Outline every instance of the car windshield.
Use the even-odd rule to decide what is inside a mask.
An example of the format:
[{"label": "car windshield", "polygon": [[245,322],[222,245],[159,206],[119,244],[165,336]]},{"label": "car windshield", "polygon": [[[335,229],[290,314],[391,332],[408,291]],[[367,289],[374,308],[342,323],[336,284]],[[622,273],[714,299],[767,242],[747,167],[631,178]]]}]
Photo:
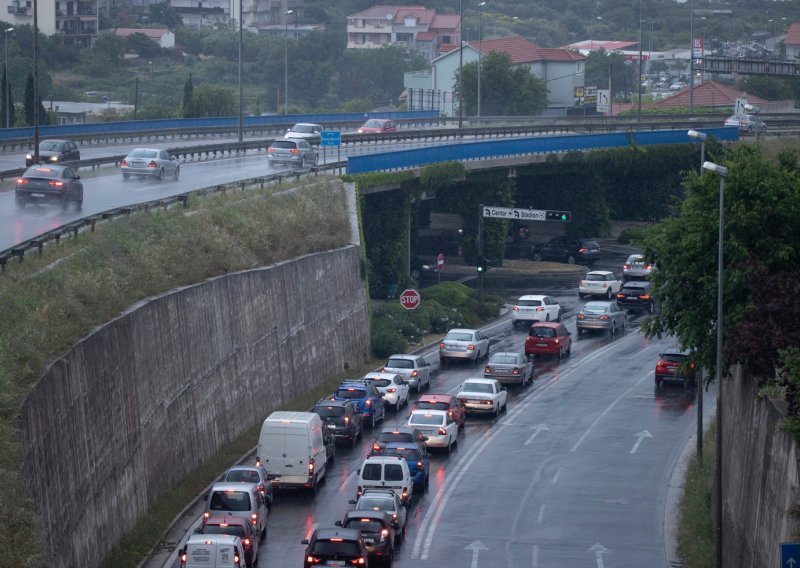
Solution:
[{"label": "car windshield", "polygon": [[322,417],[339,417],[345,415],[345,408],[338,406],[315,406],[315,412]]},{"label": "car windshield", "polygon": [[291,130],[292,132],[301,133],[314,133],[314,128],[312,125],[302,124],[296,124]]},{"label": "car windshield", "polygon": [[232,482],[260,483],[261,479],[257,471],[249,470],[230,470],[225,478],[225,481]]},{"label": "car windshield", "polygon": [[357,529],[364,533],[379,533],[386,527],[379,521],[371,519],[350,519],[345,526],[346,528]]},{"label": "car windshield", "polygon": [[488,383],[483,383],[465,382],[460,391],[465,392],[488,393],[493,393],[492,385]]},{"label": "car windshield", "polygon": [[682,363],[686,360],[686,356],[682,354],[675,354],[665,353],[662,355],[662,359],[667,362]]},{"label": "car windshield", "polygon": [[33,177],[57,179],[60,178],[60,171],[45,167],[32,167],[25,172],[24,177],[29,178]]},{"label": "car windshield", "polygon": [[233,511],[250,511],[250,500],[248,492],[232,491],[215,491],[212,495],[209,506],[210,510]]},{"label": "car windshield", "polygon": [[380,128],[383,126],[383,122],[379,120],[375,119],[369,119],[364,125],[364,127],[376,128]]},{"label": "car windshield", "polygon": [[410,420],[410,424],[427,425],[442,425],[444,422],[444,416],[436,414],[412,413]]},{"label": "car windshield", "polygon": [[552,328],[548,327],[542,327],[532,326],[528,334],[535,337],[544,338],[551,338],[556,336],[556,330]]},{"label": "car windshield", "polygon": [[425,409],[446,410],[449,408],[449,404],[445,402],[423,401],[419,401],[415,404],[415,408],[420,409]]},{"label": "car windshield", "polygon": [[592,249],[599,248],[599,246],[597,242],[592,240],[585,240],[587,241],[582,241],[582,245],[583,247]]},{"label": "car windshield", "polygon": [[237,536],[243,539],[247,538],[247,535],[243,526],[234,524],[235,525],[227,524],[224,526],[207,524],[203,529],[202,534],[209,534],[230,535]]},{"label": "car windshield", "polygon": [[395,504],[392,498],[384,497],[372,497],[364,495],[358,502],[356,509],[359,510],[370,510],[391,511],[395,511]]},{"label": "car windshield", "polygon": [[337,555],[347,555],[354,556],[358,555],[359,551],[357,543],[353,541],[338,539],[334,541],[328,540],[317,540],[314,545],[313,554],[326,556]]},{"label": "car windshield", "polygon": [[513,364],[517,363],[517,358],[515,355],[501,354],[496,354],[491,358],[490,363],[499,364]]},{"label": "car windshield", "polygon": [[339,388],[337,392],[337,397],[345,399],[357,399],[364,398],[366,395],[365,390],[351,387],[347,387],[345,388]]},{"label": "car windshield", "polygon": [[620,293],[625,294],[640,294],[646,292],[646,290],[642,287],[623,287],[620,292]]},{"label": "car windshield", "polygon": [[412,360],[399,358],[391,358],[386,362],[386,367],[393,368],[412,369],[414,368],[414,364]]},{"label": "car windshield", "polygon": [[295,142],[288,140],[275,140],[269,145],[274,148],[290,149],[294,149],[297,147]]},{"label": "car windshield", "polygon": [[448,332],[444,339],[452,341],[472,341],[473,337],[473,334],[469,332]]},{"label": "car windshield", "polygon": [[517,304],[515,305],[520,306],[539,306],[543,303],[539,300],[518,300]]},{"label": "car windshield", "polygon": [[64,143],[52,141],[42,141],[39,147],[41,151],[54,151],[58,152],[62,150],[63,144]]},{"label": "car windshield", "polygon": [[135,149],[129,153],[129,157],[146,158],[155,158],[159,155],[157,150],[141,149]]}]

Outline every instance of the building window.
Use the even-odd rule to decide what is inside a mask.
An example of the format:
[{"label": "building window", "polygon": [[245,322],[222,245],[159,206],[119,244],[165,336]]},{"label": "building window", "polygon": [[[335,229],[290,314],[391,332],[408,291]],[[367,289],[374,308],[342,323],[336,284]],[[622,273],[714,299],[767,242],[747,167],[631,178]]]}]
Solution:
[{"label": "building window", "polygon": [[396,36],[396,41],[399,42],[407,43],[413,41],[414,37],[414,35],[410,33],[397,33]]},{"label": "building window", "polygon": [[447,35],[443,35],[445,36],[442,36],[442,40],[441,43],[444,44],[448,44],[452,43],[451,40],[451,36]]}]

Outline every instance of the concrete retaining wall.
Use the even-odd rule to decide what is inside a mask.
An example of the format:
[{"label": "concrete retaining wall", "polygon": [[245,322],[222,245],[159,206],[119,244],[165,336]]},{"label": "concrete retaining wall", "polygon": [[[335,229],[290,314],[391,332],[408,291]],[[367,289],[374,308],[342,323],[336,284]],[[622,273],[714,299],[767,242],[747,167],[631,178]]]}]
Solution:
[{"label": "concrete retaining wall", "polygon": [[33,390],[22,411],[22,428],[26,451],[24,467],[49,544],[54,566],[91,568],[99,565],[116,540],[134,524],[156,500],[192,470],[286,402],[366,359],[369,349],[368,312],[361,276],[360,247],[351,246],[332,252],[309,255],[271,267],[227,275],[142,302],[127,313],[93,332],[53,365]]},{"label": "concrete retaining wall", "polygon": [[754,379],[737,369],[733,379],[725,382],[723,389],[723,548],[723,566],[729,568],[776,567],[780,565],[780,542],[795,540],[800,531],[800,522],[788,513],[791,506],[798,504],[798,477],[797,448],[792,436],[778,430],[783,413],[772,400],[757,398],[758,388]]}]

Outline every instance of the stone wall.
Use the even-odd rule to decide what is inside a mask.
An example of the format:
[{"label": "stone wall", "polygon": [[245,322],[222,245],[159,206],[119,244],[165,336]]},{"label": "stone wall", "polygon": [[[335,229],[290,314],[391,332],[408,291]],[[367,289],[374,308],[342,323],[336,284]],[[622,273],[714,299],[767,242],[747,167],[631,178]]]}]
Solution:
[{"label": "stone wall", "polygon": [[144,301],[113,321],[94,331],[51,366],[32,392],[23,409],[21,423],[26,451],[22,470],[29,481],[55,566],[91,568],[99,565],[116,540],[133,526],[152,504],[191,471],[286,402],[366,359],[369,351],[368,309],[361,273],[360,247],[351,246],[331,252],[309,255],[271,267],[230,274]]},{"label": "stone wall", "polygon": [[737,368],[733,378],[723,384],[723,462],[723,566],[730,568],[774,567],[780,565],[780,542],[797,541],[800,530],[798,519],[789,514],[790,508],[799,504],[797,448],[792,436],[778,430],[783,413],[773,400],[757,398],[758,387],[755,380]]}]

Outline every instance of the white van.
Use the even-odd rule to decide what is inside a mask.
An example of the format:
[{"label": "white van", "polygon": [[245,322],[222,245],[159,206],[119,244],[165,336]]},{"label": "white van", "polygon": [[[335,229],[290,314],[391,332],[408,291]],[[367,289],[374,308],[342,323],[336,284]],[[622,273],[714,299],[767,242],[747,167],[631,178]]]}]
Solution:
[{"label": "white van", "polygon": [[408,503],[413,490],[413,480],[406,459],[396,455],[374,455],[366,458],[358,472],[359,477],[357,491],[357,499],[363,494],[364,490],[371,489],[392,489],[400,498],[403,503]]},{"label": "white van", "polygon": [[272,413],[263,423],[260,435],[256,460],[265,468],[275,488],[288,487],[306,487],[316,493],[316,487],[325,476],[327,453],[323,437],[323,424],[318,414],[306,412],[278,411]]},{"label": "white van", "polygon": [[246,568],[242,542],[238,536],[228,535],[210,535],[194,534],[189,537],[184,548],[179,551],[180,564],[181,568]]}]

